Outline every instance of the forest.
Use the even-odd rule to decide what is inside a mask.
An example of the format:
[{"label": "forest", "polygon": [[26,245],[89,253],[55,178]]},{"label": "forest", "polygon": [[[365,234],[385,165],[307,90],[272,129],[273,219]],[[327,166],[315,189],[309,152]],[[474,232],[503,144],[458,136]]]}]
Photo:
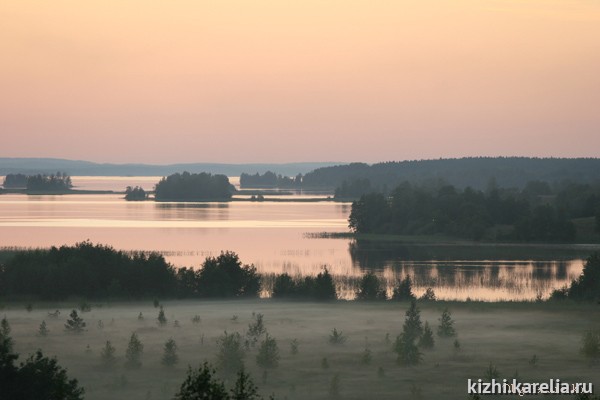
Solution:
[{"label": "forest", "polygon": [[70,190],[72,187],[71,177],[65,172],[58,172],[55,174],[38,174],[34,175],[16,174],[10,174],[6,175],[3,186],[6,188],[25,188],[29,191],[36,192],[44,191],[57,192],[62,192]]},{"label": "forest", "polygon": [[574,242],[577,238],[577,228],[573,220],[594,220],[595,232],[600,232],[600,185],[570,183],[555,189],[545,182],[531,181],[521,190],[503,189],[493,186],[486,191],[476,190],[469,187],[462,190],[450,185],[442,186],[437,189],[405,182],[394,189],[387,195],[375,192],[361,196],[359,200],[353,202],[348,226],[356,233],[375,233],[409,235],[425,235],[438,234],[475,240],[526,242]]}]

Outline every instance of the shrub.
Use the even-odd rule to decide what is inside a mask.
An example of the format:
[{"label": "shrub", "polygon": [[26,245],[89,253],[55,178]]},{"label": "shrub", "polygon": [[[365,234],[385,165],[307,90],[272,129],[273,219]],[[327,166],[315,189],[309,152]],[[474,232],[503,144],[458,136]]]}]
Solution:
[{"label": "shrub", "polygon": [[68,320],[67,321],[65,325],[65,329],[70,332],[76,333],[80,333],[84,331],[86,326],[86,324],[83,320],[78,314],[76,310],[73,309],[70,315],[70,319]]},{"label": "shrub", "polygon": [[136,333],[132,333],[126,352],[126,366],[130,368],[137,368],[141,367],[142,363],[141,362],[141,358],[143,351],[144,346],[138,338]]},{"label": "shrub", "polygon": [[454,322],[451,317],[451,314],[447,308],[443,310],[440,320],[439,318],[440,324],[437,331],[438,336],[445,337],[451,337],[456,335],[456,332],[453,326]]},{"label": "shrub", "polygon": [[179,359],[177,352],[178,348],[174,339],[171,338],[165,342],[163,355],[161,361],[163,365],[171,367],[178,363]]},{"label": "shrub", "polygon": [[265,340],[261,343],[256,359],[258,365],[264,368],[270,368],[277,367],[279,363],[279,351],[276,340],[268,334],[266,334]]},{"label": "shrub", "polygon": [[254,321],[249,324],[248,329],[246,335],[250,344],[254,347],[258,340],[266,331],[263,320],[263,314],[259,313],[254,315]]},{"label": "shrub", "polygon": [[332,332],[329,336],[329,343],[334,345],[343,344],[345,343],[347,339],[340,330],[339,333],[336,328],[333,328]]},{"label": "shrub", "polygon": [[225,331],[223,335],[218,339],[217,343],[219,347],[217,358],[219,367],[227,373],[232,373],[240,370],[243,366],[243,359],[245,355],[243,348],[242,349],[241,337],[238,332],[229,334]]},{"label": "shrub", "polygon": [[359,288],[356,293],[356,300],[387,300],[387,295],[385,289],[381,284],[379,279],[373,272],[369,272],[362,277]]},{"label": "shrub", "polygon": [[48,335],[49,331],[45,322],[43,320],[39,327],[38,331],[38,335],[44,337]]},{"label": "shrub", "polygon": [[412,291],[412,282],[408,274],[403,280],[399,282],[398,286],[394,288],[393,292],[392,299],[398,301],[403,301],[414,300],[415,297]]}]

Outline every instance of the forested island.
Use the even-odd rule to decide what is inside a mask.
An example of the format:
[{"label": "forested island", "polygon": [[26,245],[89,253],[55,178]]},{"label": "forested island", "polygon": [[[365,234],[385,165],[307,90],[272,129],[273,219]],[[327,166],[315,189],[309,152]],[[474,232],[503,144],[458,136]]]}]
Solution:
[{"label": "forested island", "polygon": [[203,201],[212,200],[219,201],[230,200],[235,190],[235,186],[231,185],[226,175],[213,175],[209,173],[191,173],[187,172],[177,173],[162,178],[155,186],[155,200],[160,201]]},{"label": "forested island", "polygon": [[38,174],[34,175],[14,174],[9,174],[5,176],[3,187],[9,189],[24,189],[30,192],[66,192],[71,190],[73,186],[71,181],[71,177],[65,172],[58,172],[55,174]]},{"label": "forested island", "polygon": [[359,200],[353,202],[348,226],[355,232],[362,234],[431,235],[444,235],[475,240],[526,242],[569,242],[588,239],[591,232],[600,233],[600,185],[569,183],[553,189],[547,182],[534,181],[527,184],[523,190],[503,189],[493,186],[486,191],[466,188],[462,190],[450,185],[446,185],[436,188],[404,182],[388,194],[374,192],[361,196]]}]

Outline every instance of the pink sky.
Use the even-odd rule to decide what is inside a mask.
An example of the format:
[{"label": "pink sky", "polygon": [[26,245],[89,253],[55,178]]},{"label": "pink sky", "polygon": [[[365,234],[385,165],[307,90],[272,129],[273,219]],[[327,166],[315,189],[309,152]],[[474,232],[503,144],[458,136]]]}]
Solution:
[{"label": "pink sky", "polygon": [[0,157],[54,157],[109,162],[214,162],[375,161],[485,155],[578,156],[600,157],[600,2],[589,0],[457,0],[371,1],[278,0],[66,1],[0,0]]}]

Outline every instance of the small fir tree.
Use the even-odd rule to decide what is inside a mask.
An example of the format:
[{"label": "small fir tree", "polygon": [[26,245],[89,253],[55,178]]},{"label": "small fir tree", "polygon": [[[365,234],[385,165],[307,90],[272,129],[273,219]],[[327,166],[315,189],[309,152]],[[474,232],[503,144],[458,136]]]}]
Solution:
[{"label": "small fir tree", "polygon": [[81,333],[85,330],[86,324],[81,317],[80,317],[75,309],[73,309],[70,315],[70,319],[68,319],[65,325],[65,330],[75,333]]},{"label": "small fir tree", "polygon": [[451,317],[451,314],[447,308],[442,311],[443,312],[439,320],[440,324],[438,327],[438,335],[442,337],[451,337],[457,335],[453,326],[454,322]]},{"label": "small fir tree", "polygon": [[165,326],[167,323],[167,319],[165,315],[163,308],[161,304],[159,311],[158,318],[157,316],[158,324],[161,326]]},{"label": "small fir tree", "polygon": [[38,335],[42,337],[44,337],[48,335],[49,331],[45,322],[43,320],[39,327],[38,331]]},{"label": "small fir tree", "polygon": [[178,348],[174,339],[170,338],[164,345],[164,352],[161,361],[162,364],[169,367],[173,366],[178,363],[179,359],[177,352]]},{"label": "small fir tree", "polygon": [[140,368],[142,364],[141,362],[141,358],[143,351],[144,347],[138,337],[136,333],[132,333],[126,352],[126,366],[129,368]]}]

